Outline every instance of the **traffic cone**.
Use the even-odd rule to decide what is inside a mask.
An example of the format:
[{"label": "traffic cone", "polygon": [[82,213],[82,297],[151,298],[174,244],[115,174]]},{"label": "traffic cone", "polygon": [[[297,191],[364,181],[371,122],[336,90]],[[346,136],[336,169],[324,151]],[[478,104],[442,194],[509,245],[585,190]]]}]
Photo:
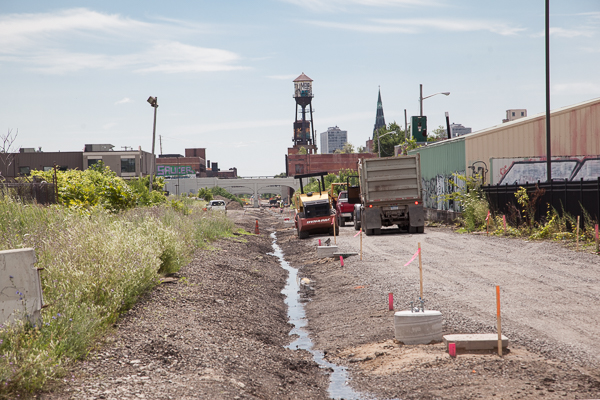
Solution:
[{"label": "traffic cone", "polygon": [[259,235],[259,227],[258,220],[256,220],[255,229],[255,234],[258,235]]}]

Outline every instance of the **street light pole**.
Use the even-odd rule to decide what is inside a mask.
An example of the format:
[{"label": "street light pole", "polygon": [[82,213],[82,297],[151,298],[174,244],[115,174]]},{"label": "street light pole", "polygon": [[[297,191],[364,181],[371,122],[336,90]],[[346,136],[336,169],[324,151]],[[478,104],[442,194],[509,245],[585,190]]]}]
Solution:
[{"label": "street light pole", "polygon": [[[380,135],[378,131],[377,140],[378,138],[378,158],[381,158],[380,139],[379,141]],[[389,134],[396,133],[398,132],[394,131],[390,131],[380,136],[384,136],[385,136]]]},{"label": "street light pole", "polygon": [[157,109],[158,107],[157,98],[150,96],[147,101],[154,109],[153,135],[152,140],[152,156],[150,172],[149,181],[149,192],[153,191],[152,190],[153,178],[153,174],[155,167],[155,143],[156,121]]},{"label": "street light pole", "polygon": [[450,95],[450,92],[440,92],[427,96],[423,97],[422,84],[420,84],[420,95],[419,99],[420,107],[420,115],[422,118],[423,114],[423,100],[439,94],[442,94],[446,96]]}]

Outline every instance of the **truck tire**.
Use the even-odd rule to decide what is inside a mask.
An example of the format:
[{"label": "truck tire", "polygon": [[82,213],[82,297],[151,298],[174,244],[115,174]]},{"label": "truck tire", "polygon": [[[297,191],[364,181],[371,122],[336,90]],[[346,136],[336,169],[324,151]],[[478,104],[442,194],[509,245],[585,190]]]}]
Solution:
[{"label": "truck tire", "polygon": [[345,221],[344,217],[341,217],[341,215],[338,221],[338,226],[341,227],[345,227]]},{"label": "truck tire", "polygon": [[375,230],[371,229],[366,229],[365,232],[366,236],[370,236],[373,235],[373,231]]},{"label": "truck tire", "polygon": [[372,230],[374,235],[380,235],[381,233],[381,229],[379,228],[374,229]]},{"label": "truck tire", "polygon": [[422,227],[417,227],[417,233],[424,233],[424,226],[420,226]]},{"label": "truck tire", "polygon": [[354,215],[353,222],[355,231],[356,230],[360,230],[361,226],[361,220],[358,215],[357,212],[356,207],[354,211]]},{"label": "truck tire", "polygon": [[309,238],[310,235],[309,232],[303,231],[302,232],[298,232],[298,235],[300,239],[304,239]]}]

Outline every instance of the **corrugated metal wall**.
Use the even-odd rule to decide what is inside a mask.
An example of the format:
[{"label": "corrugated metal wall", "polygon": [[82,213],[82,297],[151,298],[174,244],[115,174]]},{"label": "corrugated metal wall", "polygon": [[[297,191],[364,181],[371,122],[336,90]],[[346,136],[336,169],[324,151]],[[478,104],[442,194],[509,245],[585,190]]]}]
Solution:
[{"label": "corrugated metal wall", "polygon": [[[546,152],[546,139],[545,114],[540,114],[493,127],[465,136],[465,148],[467,168],[477,162],[484,162],[490,173],[493,159],[504,158],[517,158],[541,160],[545,160]],[[600,155],[600,99],[596,99],[581,104],[552,111],[551,116],[551,150],[553,157],[594,156]],[[489,180],[491,174],[486,173],[486,183],[498,183],[493,179]],[[540,179],[545,180],[545,176]]]},{"label": "corrugated metal wall", "polygon": [[[514,163],[518,163],[520,168],[534,179],[545,180],[545,168],[540,168],[539,163],[545,163],[546,143],[545,114],[539,114],[503,124],[457,138],[440,142],[410,151],[409,154],[420,153],[425,206],[430,208],[445,209],[456,209],[455,205],[442,199],[443,195],[452,191],[452,186],[448,181],[455,172],[470,176],[476,173],[485,173],[485,182],[495,184],[510,170]],[[566,164],[575,165],[571,178],[584,176],[584,180],[600,177],[600,99],[595,99],[575,105],[551,111],[551,124],[552,152],[553,158],[576,160],[575,162],[556,164],[556,169],[567,169]],[[553,164],[553,176],[555,176],[555,164]]]},{"label": "corrugated metal wall", "polygon": [[444,199],[444,195],[454,192],[457,186],[462,188],[463,182],[455,178],[454,173],[465,175],[465,142],[464,137],[461,137],[425,146],[408,152],[410,154],[420,153],[421,161],[421,174],[424,205],[429,208],[458,211],[458,207],[452,202]]}]

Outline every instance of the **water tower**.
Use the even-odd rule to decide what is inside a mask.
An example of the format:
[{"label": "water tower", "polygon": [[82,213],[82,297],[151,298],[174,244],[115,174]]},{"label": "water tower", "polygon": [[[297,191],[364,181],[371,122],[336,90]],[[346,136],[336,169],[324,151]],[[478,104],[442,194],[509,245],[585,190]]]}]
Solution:
[{"label": "water tower", "polygon": [[[296,104],[296,112],[294,126],[294,137],[293,135],[294,148],[299,149],[300,147],[304,147],[310,155],[317,152],[317,147],[315,144],[315,136],[312,109],[312,100],[313,96],[312,89],[312,79],[303,73],[294,80],[294,97]],[[306,118],[306,107],[309,106],[310,118],[310,122]],[[302,108],[301,119],[298,115],[298,106]]]}]

